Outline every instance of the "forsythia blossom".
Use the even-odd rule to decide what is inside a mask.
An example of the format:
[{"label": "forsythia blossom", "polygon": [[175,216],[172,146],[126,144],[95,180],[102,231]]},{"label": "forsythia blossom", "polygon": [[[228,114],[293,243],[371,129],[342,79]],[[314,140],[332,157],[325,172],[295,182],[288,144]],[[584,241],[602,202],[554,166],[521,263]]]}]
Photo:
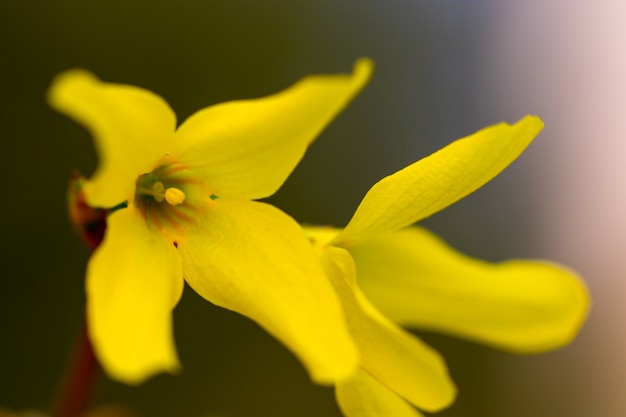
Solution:
[{"label": "forsythia blossom", "polygon": [[252,201],[269,196],[278,189],[302,157],[309,144],[366,84],[372,71],[372,63],[365,59],[358,61],[352,75],[309,76],[281,93],[260,99],[226,103],[199,110],[178,127],[174,113],[161,97],[138,87],[103,82],[84,70],[71,70],[55,78],[48,95],[50,105],[85,126],[93,136],[99,157],[98,170],[82,187],[88,206],[107,210],[106,233],[88,263],[86,280],[88,328],[98,358],[110,376],[128,383],[138,383],[157,372],[178,370],[179,365],[172,333],[172,310],[181,296],[184,281],[210,302],[250,317],[287,346],[299,357],[316,382],[331,383],[351,375],[358,363],[358,352],[348,332],[338,298],[301,228],[292,218],[270,205]]},{"label": "forsythia blossom", "polygon": [[317,248],[326,271],[342,302],[350,332],[361,353],[360,369],[348,380],[336,384],[336,395],[340,406],[347,417],[412,417],[421,415],[414,407],[428,411],[436,411],[450,404],[455,397],[455,389],[442,358],[416,337],[402,330],[397,324],[451,333],[515,352],[526,353],[546,351],[566,344],[576,335],[587,313],[589,302],[585,287],[573,271],[550,262],[534,260],[516,260],[495,264],[473,259],[456,252],[424,228],[410,225],[433,214],[473,192],[497,175],[519,156],[544,126],[538,117],[528,116],[513,125],[503,123],[480,130],[381,180],[369,190],[347,226],[342,230],[326,227],[305,227],[307,233]]}]

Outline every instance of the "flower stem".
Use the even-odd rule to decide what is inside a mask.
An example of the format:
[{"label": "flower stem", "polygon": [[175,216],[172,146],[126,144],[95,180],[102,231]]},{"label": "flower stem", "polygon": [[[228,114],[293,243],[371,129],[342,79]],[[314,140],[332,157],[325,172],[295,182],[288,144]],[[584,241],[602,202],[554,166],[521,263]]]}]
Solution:
[{"label": "flower stem", "polygon": [[[51,417],[79,417],[84,414],[87,405],[92,395],[96,377],[100,368],[89,339],[87,323],[85,319],[76,340],[65,373],[61,381],[53,407]],[[81,174],[75,171],[70,177],[67,193],[68,210],[69,218],[76,231],[92,252],[99,246],[103,239],[106,226],[106,217],[109,210],[91,207],[87,203],[83,188],[85,182]],[[116,207],[110,210],[120,208]]]},{"label": "flower stem", "polygon": [[85,409],[92,393],[99,367],[93,351],[91,343],[88,337],[86,325],[83,325],[77,339],[65,374],[63,378],[51,413],[52,417],[78,417],[84,414]]}]

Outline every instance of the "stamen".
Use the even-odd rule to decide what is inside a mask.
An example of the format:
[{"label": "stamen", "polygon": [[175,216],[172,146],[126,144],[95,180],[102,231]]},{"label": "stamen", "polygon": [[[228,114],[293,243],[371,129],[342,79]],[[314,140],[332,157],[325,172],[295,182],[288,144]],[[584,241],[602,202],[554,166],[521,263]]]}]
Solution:
[{"label": "stamen", "polygon": [[170,204],[175,206],[183,203],[185,199],[185,195],[184,192],[177,188],[171,187],[166,190],[164,196],[165,200]]}]

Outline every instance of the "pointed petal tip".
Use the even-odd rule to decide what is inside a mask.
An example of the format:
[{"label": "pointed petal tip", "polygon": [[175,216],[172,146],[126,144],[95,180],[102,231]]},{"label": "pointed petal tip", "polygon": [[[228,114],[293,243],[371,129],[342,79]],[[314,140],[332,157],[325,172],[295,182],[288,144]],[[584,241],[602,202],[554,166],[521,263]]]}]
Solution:
[{"label": "pointed petal tip", "polygon": [[355,63],[353,69],[354,77],[356,82],[365,85],[371,78],[373,74],[375,67],[374,61],[367,57],[360,57]]},{"label": "pointed petal tip", "polygon": [[543,120],[539,116],[535,115],[528,114],[515,123],[513,125],[526,125],[526,127],[536,135],[541,131],[542,131],[545,126]]},{"label": "pointed petal tip", "polygon": [[530,144],[543,128],[543,123],[539,117],[528,115],[513,124],[502,122],[486,127],[458,140],[380,180],[367,192],[347,226],[334,240],[334,244],[348,245],[355,241],[393,232],[417,222],[445,208],[470,194],[490,181],[510,165]]}]

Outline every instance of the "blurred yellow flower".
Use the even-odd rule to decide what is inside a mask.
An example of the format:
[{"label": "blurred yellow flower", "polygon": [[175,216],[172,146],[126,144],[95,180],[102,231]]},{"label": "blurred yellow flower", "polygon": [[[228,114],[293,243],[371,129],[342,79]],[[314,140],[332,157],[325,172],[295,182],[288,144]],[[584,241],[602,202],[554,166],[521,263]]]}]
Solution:
[{"label": "blurred yellow flower", "polygon": [[381,180],[370,189],[344,230],[325,227],[305,227],[306,232],[317,247],[328,275],[341,299],[350,331],[361,353],[360,368],[351,379],[336,384],[336,396],[342,411],[349,417],[413,417],[421,415],[413,406],[426,411],[436,411],[450,404],[455,397],[455,387],[439,354],[412,335],[402,330],[397,324],[440,331],[472,339],[515,352],[530,353],[554,349],[571,341],[584,321],[589,305],[586,289],[574,272],[553,263],[531,260],[518,260],[492,264],[465,256],[453,250],[426,229],[410,225],[433,214],[473,192],[497,175],[519,156],[544,127],[539,117],[528,116],[513,125],[501,123],[454,142],[435,153]]},{"label": "blurred yellow flower", "polygon": [[278,189],[302,157],[309,144],[366,84],[372,72],[372,63],[364,58],[356,63],[353,75],[309,76],[281,93],[260,99],[225,103],[198,111],[177,128],[175,115],[165,101],[155,94],[137,87],[102,82],[84,70],[71,70],[56,77],[47,96],[51,106],[83,124],[93,135],[100,163],[93,177],[82,185],[88,205],[101,208],[123,207],[108,214],[105,237],[89,260],[86,277],[88,326],[96,354],[109,376],[128,383],[138,383],[158,372],[180,369],[172,333],[172,310],[181,296],[184,280],[207,301],[250,317],[293,351],[318,383],[331,383],[352,373],[358,363],[357,350],[347,330],[340,303],[303,231],[292,218],[270,205],[250,200],[268,197]]}]

